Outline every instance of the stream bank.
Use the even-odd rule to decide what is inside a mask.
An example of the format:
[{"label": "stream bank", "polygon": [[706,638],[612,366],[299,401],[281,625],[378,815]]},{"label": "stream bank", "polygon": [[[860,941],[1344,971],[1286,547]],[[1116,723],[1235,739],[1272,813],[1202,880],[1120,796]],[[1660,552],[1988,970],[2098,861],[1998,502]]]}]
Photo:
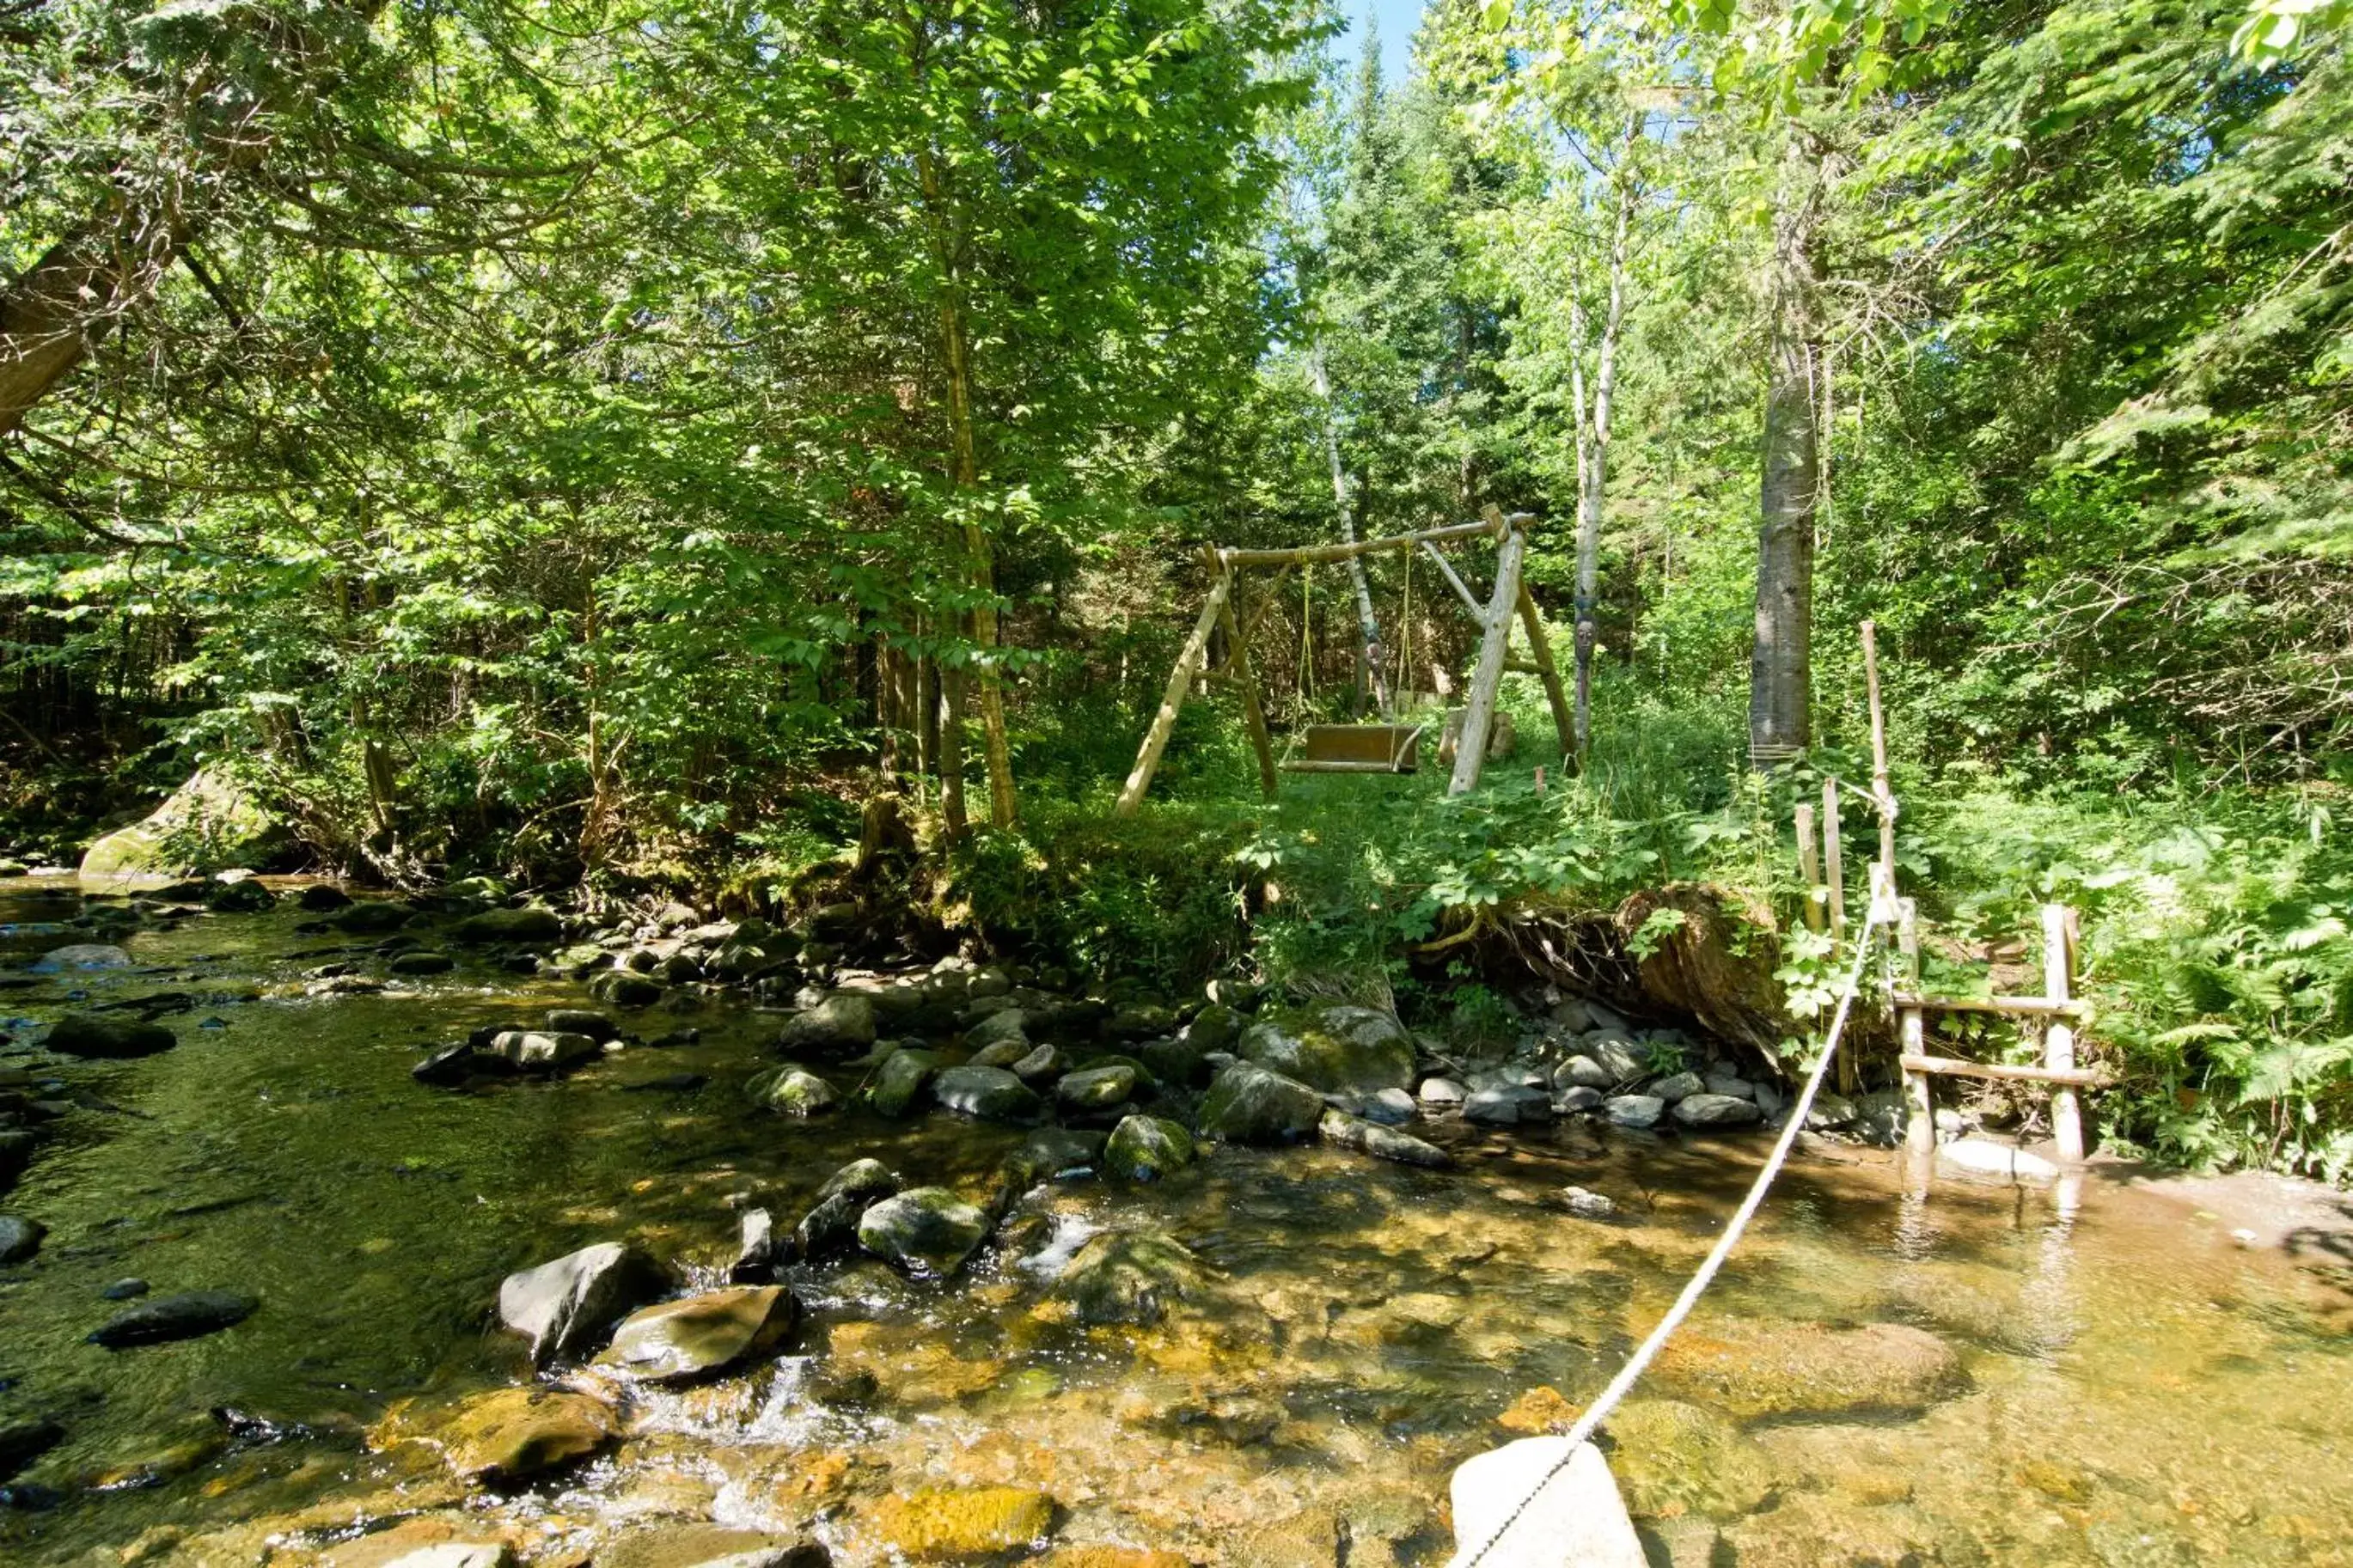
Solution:
[{"label": "stream bank", "polygon": [[[1139,1115],[1196,1130],[1220,1065],[1171,998],[1077,994],[1069,978],[953,965],[902,986],[800,951],[740,995],[684,976],[684,949],[705,973],[744,931],[625,941],[644,970],[589,958],[552,917],[509,910],[462,942],[454,909],[395,931],[300,931],[347,913],[290,889],[264,909],[112,920],[56,883],[6,883],[7,1058],[47,1120],[4,1210],[46,1227],[32,1253],[0,1268],[5,1420],[58,1432],[12,1482],[0,1542],[29,1562],[383,1563],[437,1542],[493,1542],[531,1563],[700,1563],[754,1549],[858,1563],[997,1547],[1076,1563],[1440,1562],[1446,1474],[1469,1453],[1553,1424],[1600,1384],[1704,1250],[1763,1152],[1755,1135],[1630,1128],[1564,1105],[1607,1055],[1608,1019],[1554,1016],[1536,1028],[1546,1083],[1454,1081],[1499,1111],[1485,1121],[1419,1090],[1454,1069],[1407,1040],[1411,1120],[1388,1128],[1399,1041],[1336,1045],[1296,1026],[1251,1049],[1297,1071],[1345,1074],[1356,1124],[1419,1140],[1445,1163],[1386,1161],[1350,1142],[1215,1143],[1148,1183],[1096,1174],[1092,1139]],[[1821,1142],[1799,1160],[1694,1331],[1693,1349],[1612,1424],[1613,1462],[1662,1562],[2325,1562],[2353,1531],[2340,1482],[2348,1296],[2327,1276],[2175,1203],[2103,1183],[2072,1216],[2032,1192],[1948,1186],[1915,1204],[1871,1148]],[[568,1355],[534,1373],[526,1342],[498,1327],[501,1284],[516,1272],[607,1242],[643,1253],[670,1300],[781,1286],[799,1305],[792,1327],[707,1380],[678,1384]],[[736,1283],[749,1214],[792,1231],[837,1173],[860,1158],[987,1213],[988,1235],[945,1280],[842,1245]],[[251,1299],[251,1312],[214,1333],[112,1351],[87,1338],[129,1307],[106,1291],[134,1277],[157,1299],[206,1290]],[[1020,1045],[1002,1072],[1040,1100],[1017,1125],[915,1106],[941,1074]],[[57,1058],[46,1026],[90,1013],[157,1019],[176,1043],[147,1057]],[[872,1104],[885,1073],[850,1002],[800,994],[814,977],[866,1004],[874,1037],[938,1056],[899,1118]],[[621,1033],[557,1074],[503,1071],[501,1035],[593,1036],[599,1016]],[[832,1108],[793,1116],[754,1103],[787,1061],[831,1094]],[[44,954],[72,944],[121,948],[122,965],[36,972]],[[1074,1300],[1073,1262],[1089,1256],[1107,1290]],[[1014,1070],[1042,1049],[1064,1054],[1056,1078]],[[441,1047],[471,1040],[444,1073],[414,1076]],[[501,1445],[544,1466],[476,1468]]]}]

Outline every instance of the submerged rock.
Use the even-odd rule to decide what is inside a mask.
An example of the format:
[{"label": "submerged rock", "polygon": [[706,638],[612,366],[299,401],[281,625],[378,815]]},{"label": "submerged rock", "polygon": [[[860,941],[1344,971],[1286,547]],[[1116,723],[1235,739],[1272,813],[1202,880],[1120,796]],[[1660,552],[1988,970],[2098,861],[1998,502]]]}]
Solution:
[{"label": "submerged rock", "polygon": [[418,951],[396,955],[387,965],[388,973],[404,976],[421,976],[448,973],[455,968],[455,960],[447,954],[429,951]]},{"label": "submerged rock", "polygon": [[553,910],[537,905],[517,909],[494,909],[467,917],[449,928],[452,941],[480,944],[553,942],[563,938],[562,920]]},{"label": "submerged rock", "polygon": [[0,1419],[0,1483],[12,1479],[39,1457],[64,1441],[67,1434],[63,1426],[52,1420],[37,1417]]},{"label": "submerged rock", "polygon": [[259,1304],[258,1298],[234,1291],[199,1290],[176,1293],[144,1301],[117,1315],[88,1336],[90,1342],[114,1350],[199,1337],[231,1327],[250,1316]]},{"label": "submerged rock", "polygon": [[1148,1327],[1162,1321],[1170,1304],[1195,1297],[1203,1288],[1207,1279],[1196,1255],[1166,1234],[1155,1230],[1105,1232],[1089,1238],[1054,1285],[1053,1299],[1081,1322],[1092,1325],[1122,1324]]},{"label": "submerged rock", "polygon": [[659,1269],[642,1253],[625,1243],[608,1242],[586,1247],[537,1267],[509,1276],[500,1288],[499,1310],[503,1327],[524,1337],[535,1365],[580,1353],[598,1343],[615,1322],[638,1307],[657,1299],[668,1286]]},{"label": "submerged rock", "polygon": [[383,935],[409,924],[416,913],[404,905],[387,900],[365,900],[353,903],[329,917],[325,923],[341,932],[355,935]]},{"label": "submerged rock", "polygon": [[1630,1401],[1611,1413],[1605,1428],[1614,1446],[1611,1468],[1631,1508],[1652,1518],[1693,1512],[1718,1518],[1736,1518],[1762,1507],[1778,1489],[1773,1462],[1757,1442],[1722,1416],[1688,1404],[1661,1398]]},{"label": "submerged rock", "polygon": [[653,1005],[662,1000],[668,989],[661,982],[630,971],[615,969],[597,973],[589,981],[590,994],[596,999],[613,1005],[628,1007],[642,1007]]},{"label": "submerged rock", "polygon": [[1320,1137],[1326,1143],[1400,1163],[1431,1168],[1442,1168],[1452,1165],[1451,1156],[1437,1146],[1405,1132],[1334,1110],[1326,1109],[1319,1123]]},{"label": "submerged rock", "polygon": [[915,1188],[867,1207],[858,1223],[858,1239],[865,1249],[921,1277],[944,1277],[955,1273],[986,1237],[991,1224],[986,1212],[944,1187]]},{"label": "submerged rock", "polygon": [[1010,1189],[1008,1198],[1042,1182],[1092,1173],[1106,1159],[1107,1135],[1086,1129],[1049,1128],[1034,1131],[1005,1162],[1002,1170]]},{"label": "submerged rock", "polygon": [[469,1479],[517,1481],[565,1467],[596,1452],[616,1435],[613,1414],[606,1405],[583,1394],[536,1387],[498,1390],[469,1402],[455,1414],[444,1435],[445,1455],[452,1468]]},{"label": "submerged rock", "polygon": [[162,1026],[109,1014],[75,1013],[58,1019],[42,1043],[51,1051],[78,1058],[115,1059],[148,1057],[172,1048],[178,1043],[173,1031]]},{"label": "submerged rock", "polygon": [[624,1535],[596,1554],[595,1568],[826,1568],[832,1559],[822,1545],[807,1539],[718,1525],[670,1521]]},{"label": "submerged rock", "polygon": [[293,897],[298,908],[306,911],[325,913],[350,908],[353,902],[351,897],[340,888],[331,883],[321,882],[305,885]]},{"label": "submerged rock", "polygon": [[75,943],[51,950],[28,967],[34,973],[55,973],[69,971],[95,971],[131,967],[134,962],[126,950],[118,945],[99,943]]},{"label": "submerged rock", "polygon": [[1134,1113],[1123,1119],[1112,1131],[1101,1155],[1106,1174],[1124,1180],[1150,1181],[1192,1163],[1196,1154],[1191,1135],[1179,1124],[1164,1119]]},{"label": "submerged rock", "polygon": [[1315,1131],[1325,1107],[1322,1095],[1311,1086],[1248,1061],[1236,1062],[1219,1073],[1202,1101],[1197,1124],[1202,1136],[1215,1141],[1240,1143],[1275,1143],[1295,1142]]},{"label": "submerged rock", "polygon": [[267,887],[248,874],[240,876],[225,875],[208,887],[205,899],[206,908],[219,913],[261,912],[276,908],[277,897]]},{"label": "submerged rock", "polygon": [[986,1121],[1026,1121],[1035,1118],[1042,1109],[1041,1100],[1014,1074],[1006,1068],[966,1066],[940,1069],[930,1085],[936,1102],[951,1111]]},{"label": "submerged rock", "polygon": [[1241,1058],[1323,1091],[1355,1096],[1369,1095],[1388,1088],[1405,1088],[1412,1084],[1415,1064],[1412,1042],[1402,1027],[1386,1015],[1368,1008],[1334,1006],[1314,1014],[1288,1012],[1259,1019],[1243,1031],[1236,1049]]},{"label": "submerged rock", "polygon": [[611,1345],[599,1359],[636,1376],[661,1382],[685,1381],[720,1372],[781,1346],[798,1322],[798,1300],[783,1286],[739,1286],[647,1307],[631,1315],[616,1330]]},{"label": "submerged rock", "polygon": [[896,1552],[916,1562],[997,1556],[1041,1545],[1053,1529],[1055,1507],[1046,1493],[1025,1488],[995,1487],[965,1489],[923,1489],[884,1497],[875,1507],[872,1523],[883,1542]]},{"label": "submerged rock", "polygon": [[1887,1322],[1844,1330],[1807,1322],[1736,1321],[1686,1325],[1662,1352],[1652,1374],[1660,1392],[1704,1405],[1741,1421],[1800,1418],[1841,1419],[1914,1414],[1966,1389],[1968,1380],[1961,1357],[1950,1344],[1922,1329]]}]

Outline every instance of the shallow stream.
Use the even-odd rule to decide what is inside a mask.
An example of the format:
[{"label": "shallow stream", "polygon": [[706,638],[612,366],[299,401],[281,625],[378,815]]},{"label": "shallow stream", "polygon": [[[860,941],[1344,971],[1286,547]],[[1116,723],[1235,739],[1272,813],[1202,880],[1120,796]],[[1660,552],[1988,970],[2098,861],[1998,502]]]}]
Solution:
[{"label": "shallow stream", "polygon": [[[943,1287],[851,1258],[797,1277],[808,1312],[793,1354],[755,1373],[683,1392],[635,1394],[622,1441],[567,1478],[506,1495],[469,1492],[414,1446],[381,1446],[401,1420],[531,1374],[489,1310],[503,1275],[596,1241],[633,1237],[698,1285],[722,1279],[746,1201],[790,1219],[841,1163],[872,1153],[911,1181],[978,1187],[1022,1135],[934,1116],[895,1124],[854,1109],[801,1123],[753,1112],[743,1094],[776,1019],[730,1003],[627,1027],[701,1026],[697,1045],[624,1050],[564,1080],[448,1092],[411,1080],[423,1047],[482,1024],[586,1003],[583,988],[470,964],[375,995],[302,996],[300,972],[337,956],[380,973],[357,939],[295,935],[296,913],[201,917],[123,938],[135,969],[29,977],[24,965],[82,934],[55,923],[79,907],[37,881],[0,884],[0,1063],[82,1096],[1,1208],[48,1226],[36,1258],[0,1269],[0,1414],[50,1415],[69,1430],[0,1509],[0,1556],[12,1563],[312,1562],[420,1511],[503,1532],[526,1562],[580,1562],[695,1522],[817,1534],[846,1565],[891,1560],[874,1521],[883,1499],[921,1487],[1019,1484],[1051,1495],[1055,1547],[1112,1542],[1208,1564],[1442,1563],[1452,1466],[1589,1396],[1679,1289],[1751,1176],[1767,1141],[1610,1135],[1580,1123],[1505,1133],[1439,1126],[1460,1167],[1429,1172],[1328,1150],[1226,1151],[1149,1187],[1073,1181],[1036,1190],[965,1276]],[[1744,1564],[2353,1563],[2353,1298],[2342,1263],[2236,1242],[2222,1218],[2100,1176],[2067,1213],[2047,1193],[1947,1184],[1910,1199],[1881,1152],[1820,1145],[1797,1160],[1691,1331],[1717,1361],[1640,1391],[1612,1458],[1657,1562]],[[1208,1286],[1156,1328],[1087,1329],[1040,1310],[1054,1268],[1091,1229],[1144,1224],[1175,1235],[1209,1268]],[[1809,1405],[1810,1347],[1876,1323],[1927,1331],[1957,1359],[1931,1398],[1892,1401],[1868,1381]],[[59,1062],[28,1043],[77,991],[94,1003],[185,992],[175,1050],[132,1062]],[[100,1291],[131,1275],[162,1291],[233,1288],[261,1299],[246,1322],[204,1338],[115,1352],[85,1341],[117,1308]],[[1617,1200],[1619,1223],[1573,1217],[1558,1195],[1571,1183]]]}]

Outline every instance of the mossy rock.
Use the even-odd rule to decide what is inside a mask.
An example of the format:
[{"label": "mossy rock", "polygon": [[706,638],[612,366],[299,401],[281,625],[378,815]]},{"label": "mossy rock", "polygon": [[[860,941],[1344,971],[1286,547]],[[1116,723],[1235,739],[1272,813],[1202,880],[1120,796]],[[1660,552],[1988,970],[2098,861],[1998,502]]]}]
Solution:
[{"label": "mossy rock", "polygon": [[1332,1006],[1319,1009],[1288,1009],[1262,1017],[1244,1030],[1235,1049],[1240,1057],[1324,1092],[1364,1096],[1392,1088],[1409,1089],[1415,1078],[1415,1056],[1410,1037],[1394,1019],[1371,1008]]},{"label": "mossy rock", "polygon": [[1161,1322],[1171,1304],[1197,1297],[1206,1286],[1208,1275],[1194,1254],[1169,1236],[1155,1230],[1099,1233],[1082,1246],[1054,1287],[1054,1302],[1081,1322],[1092,1325],[1124,1324],[1146,1327]]},{"label": "mossy rock", "polygon": [[869,1104],[879,1114],[894,1119],[906,1115],[944,1061],[940,1054],[929,1049],[910,1047],[898,1049],[883,1060],[865,1095]]},{"label": "mossy rock", "polygon": [[598,1360],[639,1377],[666,1382],[685,1381],[718,1373],[776,1350],[790,1335],[799,1318],[797,1300],[782,1286],[735,1287],[645,1308],[632,1314],[617,1329],[610,1347]]},{"label": "mossy rock", "polygon": [[227,772],[209,766],[197,772],[142,822],[108,834],[91,844],[79,863],[82,877],[181,877],[245,866],[265,865],[293,847],[291,830]]},{"label": "mossy rock", "polygon": [[1296,1142],[1316,1130],[1325,1108],[1322,1094],[1308,1085],[1250,1062],[1234,1062],[1219,1074],[1202,1101],[1196,1124],[1203,1138],[1235,1144]]},{"label": "mossy rock", "polygon": [[473,943],[527,943],[556,942],[564,936],[561,919],[552,910],[536,905],[515,909],[493,909],[458,921],[449,932],[453,941]]},{"label": "mossy rock", "polygon": [[1027,1488],[994,1487],[976,1489],[930,1489],[884,1498],[875,1507],[872,1522],[886,1545],[914,1561],[947,1561],[988,1557],[1036,1547],[1052,1532],[1056,1505],[1046,1493]]},{"label": "mossy rock", "polygon": [[1196,1152],[1191,1135],[1179,1124],[1164,1119],[1137,1114],[1124,1118],[1113,1130],[1103,1152],[1103,1169],[1110,1176],[1131,1181],[1151,1181],[1194,1163]]},{"label": "mossy rock", "polygon": [[864,1248],[922,1277],[945,1277],[954,1273],[987,1236],[991,1220],[985,1211],[944,1187],[914,1188],[872,1205],[862,1213],[857,1226],[858,1240]]},{"label": "mossy rock", "polygon": [[450,1466],[467,1479],[513,1481],[560,1468],[594,1454],[616,1435],[612,1413],[603,1403],[583,1394],[535,1387],[502,1389],[470,1401],[454,1414],[441,1435]]}]

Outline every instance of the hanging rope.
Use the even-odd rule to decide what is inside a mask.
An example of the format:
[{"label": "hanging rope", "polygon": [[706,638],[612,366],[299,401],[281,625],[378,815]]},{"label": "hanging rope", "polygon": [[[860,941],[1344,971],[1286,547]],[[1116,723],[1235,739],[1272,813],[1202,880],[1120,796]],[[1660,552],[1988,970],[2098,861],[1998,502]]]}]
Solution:
[{"label": "hanging rope", "polygon": [[1450,1568],[1477,1568],[1546,1486],[1568,1466],[1576,1454],[1625,1396],[1697,1304],[1761,1205],[1769,1185],[1780,1172],[1810,1110],[1838,1046],[1858,992],[1874,933],[1892,915],[1892,900],[1874,899],[1856,943],[1854,959],[1821,1052],[1801,1089],[1775,1146],[1726,1229],[1657,1326],[1570,1429],[1563,1456],[1546,1471],[1485,1542],[1467,1556],[1459,1554]]}]

